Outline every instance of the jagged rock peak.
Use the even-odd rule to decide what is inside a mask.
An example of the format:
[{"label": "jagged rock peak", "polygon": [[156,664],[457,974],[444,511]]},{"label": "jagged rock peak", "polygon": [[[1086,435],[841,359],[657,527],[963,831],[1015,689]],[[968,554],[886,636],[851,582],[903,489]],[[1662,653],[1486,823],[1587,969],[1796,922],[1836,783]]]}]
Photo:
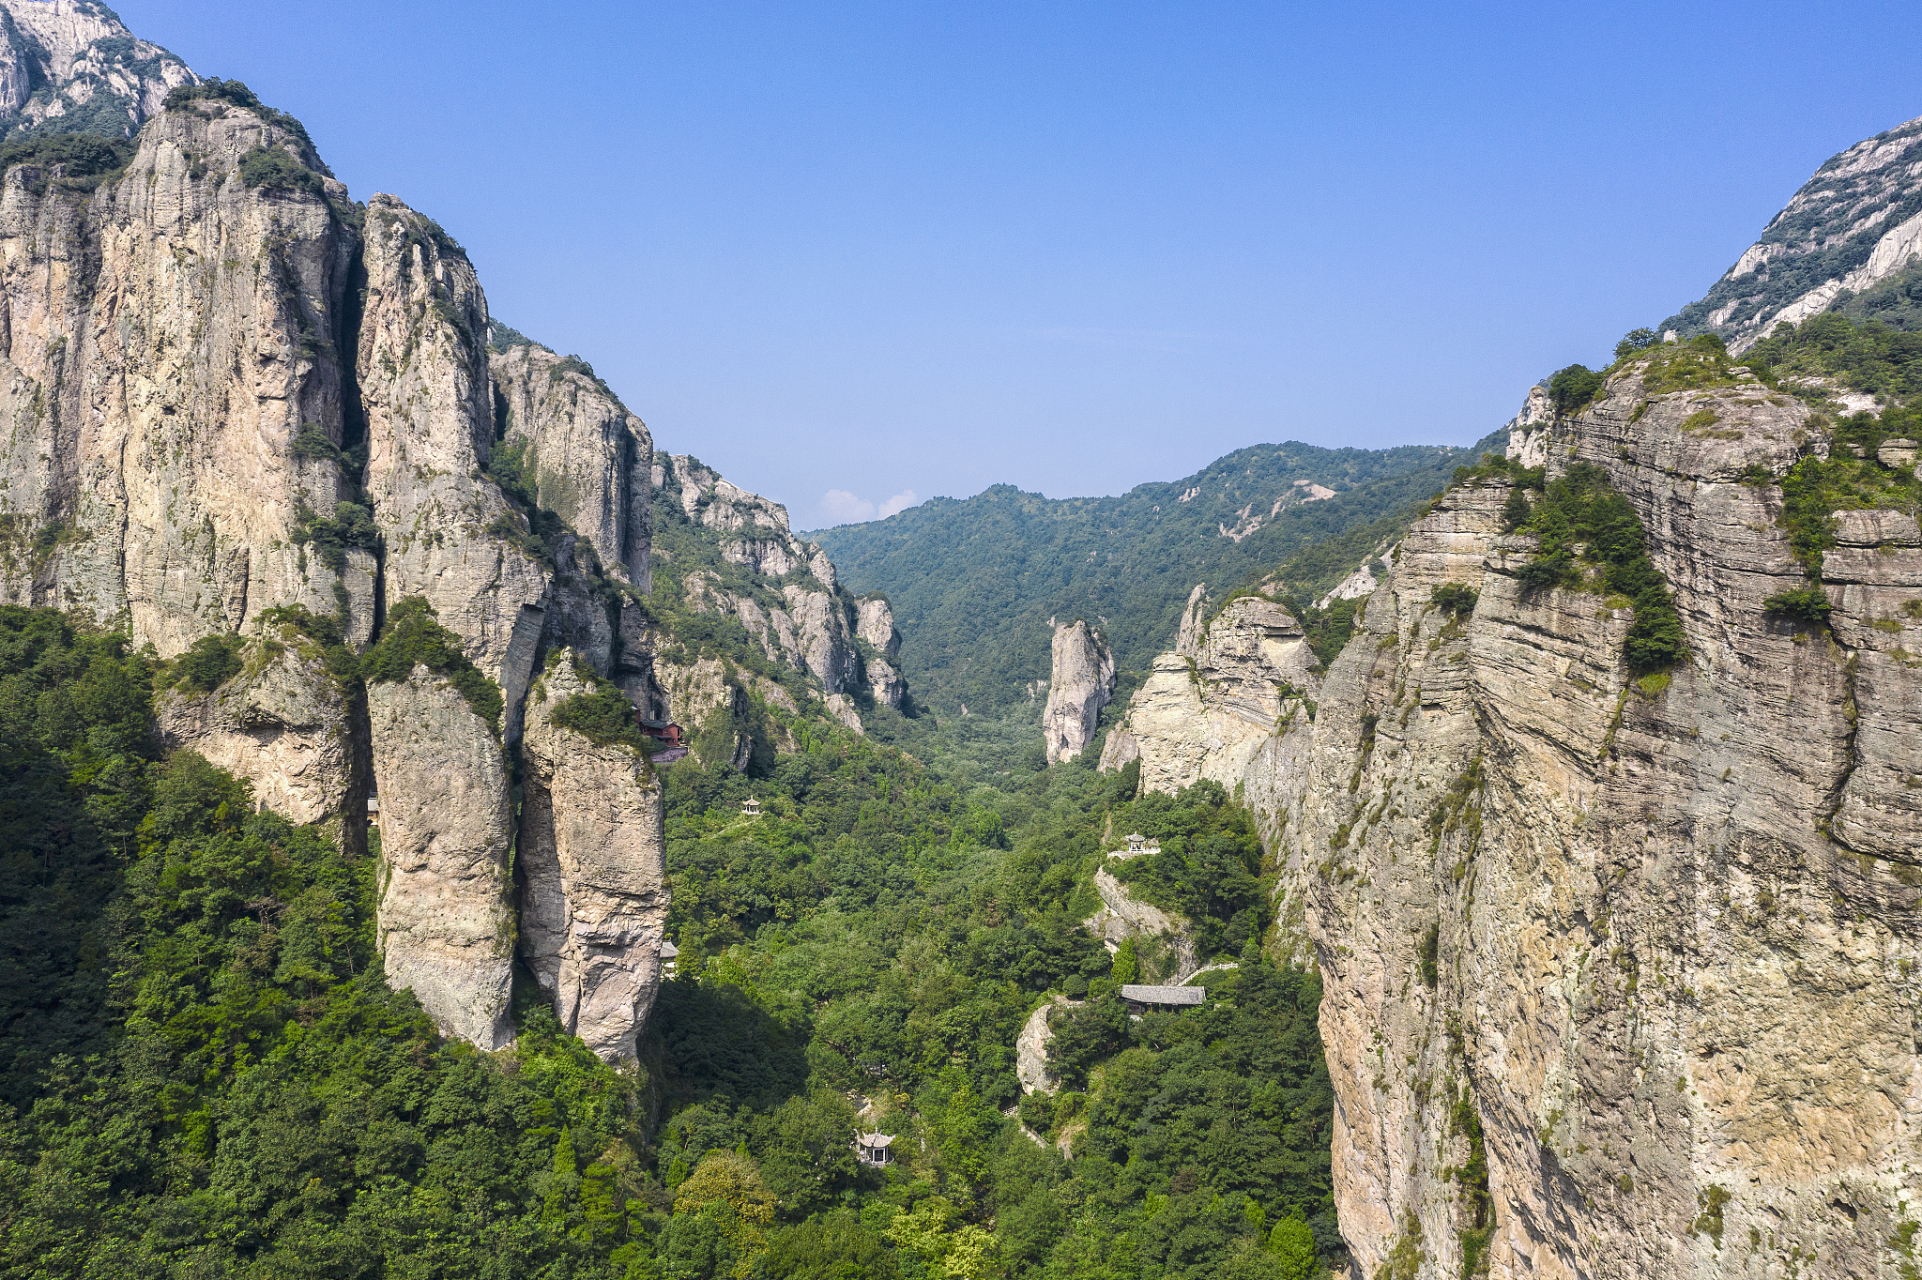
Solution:
[{"label": "jagged rock peak", "polygon": [[1114,658],[1107,641],[1083,619],[1055,625],[1052,643],[1052,669],[1048,699],[1043,715],[1046,756],[1050,764],[1074,758],[1088,745],[1096,731],[1100,712],[1111,699],[1116,677]]},{"label": "jagged rock peak", "polygon": [[87,0],[0,0],[0,138],[47,132],[72,132],[129,138],[160,108],[169,90],[200,80],[181,60],[163,48],[134,36],[107,6]]},{"label": "jagged rock peak", "polygon": [[1827,160],[1706,295],[1663,323],[1684,337],[1706,330],[1720,334],[1738,354],[1782,322],[1797,323],[1912,270],[1922,252],[1922,118],[1917,118],[1857,144]]}]

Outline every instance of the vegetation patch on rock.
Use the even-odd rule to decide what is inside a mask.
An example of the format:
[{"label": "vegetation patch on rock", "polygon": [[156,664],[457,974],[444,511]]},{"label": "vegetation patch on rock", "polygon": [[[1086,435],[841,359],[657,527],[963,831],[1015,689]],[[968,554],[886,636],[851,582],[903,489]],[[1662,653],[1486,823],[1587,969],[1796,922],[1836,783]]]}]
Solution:
[{"label": "vegetation patch on rock", "polygon": [[422,596],[403,598],[390,609],[379,641],[367,651],[362,661],[362,672],[369,683],[398,683],[408,679],[416,665],[424,666],[453,686],[476,713],[499,732],[504,701],[500,687],[465,656],[459,637],[438,622],[434,609]]}]

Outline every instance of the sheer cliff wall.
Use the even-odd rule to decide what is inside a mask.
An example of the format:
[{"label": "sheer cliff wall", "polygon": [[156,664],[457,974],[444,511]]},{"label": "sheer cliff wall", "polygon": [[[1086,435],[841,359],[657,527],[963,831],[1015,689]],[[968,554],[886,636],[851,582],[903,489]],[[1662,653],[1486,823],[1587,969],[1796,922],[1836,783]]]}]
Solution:
[{"label": "sheer cliff wall", "polygon": [[[1326,985],[1321,1024],[1338,1101],[1334,1158],[1342,1229],[1364,1275],[1453,1277],[1478,1264],[1497,1276],[1863,1276],[1908,1274],[1922,1101],[1916,1018],[1922,806],[1922,534],[1912,511],[1840,512],[1821,585],[1835,607],[1828,627],[1767,613],[1763,600],[1804,582],[1783,525],[1782,477],[1797,460],[1832,448],[1825,419],[1736,371],[1732,385],[1651,395],[1632,365],[1575,421],[1534,423],[1511,447],[1545,461],[1551,479],[1578,461],[1599,466],[1641,517],[1651,559],[1672,587],[1690,652],[1672,672],[1635,680],[1622,658],[1633,616],[1623,600],[1575,590],[1524,591],[1517,574],[1537,550],[1533,536],[1505,533],[1506,478],[1454,487],[1400,544],[1352,639],[1319,681],[1317,709],[1278,725],[1238,771],[1288,869],[1282,904],[1311,942]],[[1185,737],[1135,728],[1145,770],[1209,771],[1180,756]],[[1447,583],[1477,590],[1473,611],[1451,614],[1432,598]]]}]

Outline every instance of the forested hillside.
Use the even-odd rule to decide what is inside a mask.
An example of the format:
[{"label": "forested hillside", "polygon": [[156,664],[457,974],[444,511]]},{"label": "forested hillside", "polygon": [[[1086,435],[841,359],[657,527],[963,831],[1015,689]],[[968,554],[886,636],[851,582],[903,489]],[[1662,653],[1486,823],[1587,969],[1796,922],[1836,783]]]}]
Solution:
[{"label": "forested hillside", "polygon": [[945,713],[1000,714],[1028,701],[1027,685],[1050,677],[1050,619],[1088,618],[1107,634],[1121,672],[1140,671],[1172,643],[1183,605],[1194,585],[1205,581],[1219,598],[1241,582],[1283,566],[1288,587],[1310,598],[1342,579],[1380,540],[1397,535],[1420,504],[1446,485],[1454,467],[1500,445],[1492,437],[1471,448],[1408,446],[1389,450],[1327,449],[1296,443],[1243,448],[1180,482],[1144,484],[1116,498],[1050,499],[1001,484],[965,500],[938,498],[882,521],[815,532],[854,591],[887,593],[903,635],[902,662],[917,699]]},{"label": "forested hillside", "polygon": [[[52,611],[0,609],[0,939],[0,1080],[0,1265],[12,1277],[413,1276],[716,1280],[720,1277],[1306,1277],[1339,1251],[1330,1184],[1331,1095],[1315,1026],[1318,980],[1268,964],[1259,945],[1275,868],[1264,861],[1248,816],[1217,787],[1137,798],[1133,771],[1102,777],[1084,763],[1003,775],[925,738],[929,762],[837,727],[798,728],[798,750],[740,772],[696,755],[664,769],[679,977],[664,984],[636,1071],[609,1067],[560,1029],[524,974],[516,987],[517,1044],[493,1055],[439,1037],[410,994],[389,990],[376,954],[373,911],[378,850],[356,857],[256,806],[247,787],[190,752],[161,753],[151,717],[156,688],[217,684],[235,658],[213,640],[166,664]],[[1193,917],[1205,952],[1240,959],[1240,969],[1209,974],[1207,1007],[1128,1021],[1110,992],[1143,964],[1126,948],[1117,962],[1079,925],[1107,834],[1141,827],[1164,849],[1135,873],[1142,894]],[[1063,1093],[1022,1097],[1013,1070],[1016,1031],[1050,992],[1086,1002],[1062,1029]],[[864,1169],[850,1150],[856,1125],[895,1136],[893,1168]],[[338,647],[336,676],[352,688],[364,677]]]}]

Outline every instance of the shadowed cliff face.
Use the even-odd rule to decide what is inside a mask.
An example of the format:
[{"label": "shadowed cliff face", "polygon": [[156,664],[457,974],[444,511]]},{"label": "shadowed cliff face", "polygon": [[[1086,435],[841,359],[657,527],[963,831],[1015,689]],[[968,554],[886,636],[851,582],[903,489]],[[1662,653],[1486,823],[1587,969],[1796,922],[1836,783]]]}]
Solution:
[{"label": "shadowed cliff face", "polygon": [[574,670],[572,651],[564,651],[539,679],[529,710],[523,750],[526,795],[520,822],[521,952],[562,1025],[605,1059],[631,1061],[657,989],[668,904],[660,785],[647,761],[630,746],[597,744],[576,731],[554,723],[553,713],[570,699],[590,690]]},{"label": "shadowed cliff face", "polygon": [[[1349,644],[1322,679],[1317,716],[1293,718],[1247,762],[1241,779],[1288,864],[1282,924],[1312,941],[1326,980],[1321,1024],[1339,1104],[1334,1156],[1343,1231],[1365,1275],[1454,1276],[1480,1255],[1496,1276],[1606,1275],[1895,1274],[1891,1243],[1918,1194],[1917,902],[1922,866],[1915,797],[1922,707],[1922,537],[1912,512],[1844,512],[1822,573],[1834,610],[1831,630],[1765,613],[1763,600],[1804,580],[1783,530],[1780,478],[1799,457],[1828,454],[1825,420],[1738,373],[1734,385],[1649,397],[1631,365],[1578,420],[1517,433],[1513,449],[1545,458],[1551,479],[1579,460],[1599,466],[1641,517],[1651,558],[1674,591],[1690,654],[1667,675],[1633,680],[1622,657],[1632,614],[1622,600],[1574,590],[1524,591],[1516,575],[1537,549],[1533,536],[1503,533],[1506,479],[1458,485],[1407,535]],[[1433,603],[1436,586],[1476,588],[1473,611],[1457,615]],[[1144,780],[1161,741],[1143,739]]]}]

